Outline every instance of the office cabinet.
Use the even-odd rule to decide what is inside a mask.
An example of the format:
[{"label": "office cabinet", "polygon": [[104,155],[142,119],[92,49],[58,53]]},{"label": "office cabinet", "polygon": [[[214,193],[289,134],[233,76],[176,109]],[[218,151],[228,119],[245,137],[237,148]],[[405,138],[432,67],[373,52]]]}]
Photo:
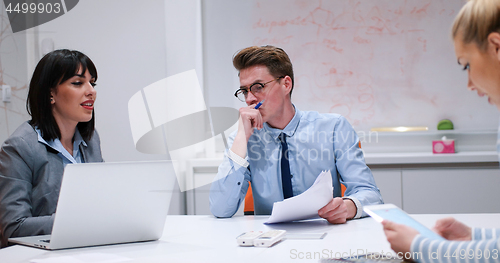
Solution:
[{"label": "office cabinet", "polygon": [[377,186],[379,189],[383,199],[385,203],[391,203],[401,208],[402,208],[402,196],[401,173],[401,169],[371,169]]},{"label": "office cabinet", "polygon": [[[392,203],[410,213],[416,214],[427,213],[500,213],[500,190],[500,171],[498,162],[486,161],[471,163],[426,163],[372,164],[368,163],[385,203]],[[206,185],[187,192],[187,208],[188,214],[205,215],[210,214],[209,205],[209,196],[210,184],[217,172],[217,168],[221,161],[217,159],[190,160],[187,176],[198,184],[205,181]],[[241,206],[237,214],[242,214],[243,206]]]},{"label": "office cabinet", "polygon": [[[205,162],[201,163],[194,161],[190,164],[191,173],[188,172],[188,176],[192,176],[193,182],[197,185],[205,184],[202,186],[194,189],[187,192],[187,207],[188,214],[201,215],[207,215],[211,214],[209,207],[209,197],[210,185],[217,173],[218,164],[215,160],[213,164]],[[372,169],[375,181],[381,192],[382,197],[386,203],[392,203],[402,208],[401,170],[402,169]],[[243,215],[243,205],[238,210],[237,215]]]},{"label": "office cabinet", "polygon": [[403,209],[409,213],[496,213],[500,212],[500,170],[497,168],[467,168],[463,169],[451,168],[437,168],[433,169],[402,169],[402,179]]},{"label": "office cabinet", "polygon": [[200,181],[208,183],[193,190],[195,196],[194,203],[194,207],[195,213],[193,214],[200,215],[209,215],[211,214],[209,206],[209,196],[210,186],[213,179],[217,173],[217,168],[215,168],[215,172],[198,172],[194,173],[194,180],[198,185]]},{"label": "office cabinet", "polygon": [[[192,174],[195,185],[204,185],[191,190],[190,194],[192,194],[191,205],[188,200],[188,214],[201,215],[211,215],[209,204],[209,198],[211,182],[212,182],[216,175],[218,166],[214,166],[210,167],[205,167],[201,169],[194,168],[194,172]],[[243,215],[244,206],[242,204],[236,214],[237,215]]]}]

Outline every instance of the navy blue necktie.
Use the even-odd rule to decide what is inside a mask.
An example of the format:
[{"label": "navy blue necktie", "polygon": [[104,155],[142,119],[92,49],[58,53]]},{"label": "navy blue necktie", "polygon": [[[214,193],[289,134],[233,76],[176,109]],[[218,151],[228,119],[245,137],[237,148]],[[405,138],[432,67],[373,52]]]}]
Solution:
[{"label": "navy blue necktie", "polygon": [[289,164],[288,147],[286,141],[286,136],[283,132],[279,136],[282,148],[281,163],[282,180],[282,184],[284,199],[286,199],[292,197],[293,195],[291,180],[290,168]]}]

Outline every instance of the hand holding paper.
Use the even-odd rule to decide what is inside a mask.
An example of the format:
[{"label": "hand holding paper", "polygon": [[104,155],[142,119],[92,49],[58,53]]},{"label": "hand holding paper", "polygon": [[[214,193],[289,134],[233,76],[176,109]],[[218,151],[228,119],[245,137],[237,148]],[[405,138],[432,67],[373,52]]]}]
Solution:
[{"label": "hand holding paper", "polygon": [[336,224],[341,224],[346,223],[347,219],[355,217],[357,209],[353,201],[349,199],[345,199],[345,200],[341,197],[335,197],[326,205],[317,212],[319,216],[326,219],[329,223]]},{"label": "hand holding paper", "polygon": [[316,218],[318,217],[318,210],[328,204],[333,198],[333,190],[331,172],[329,171],[323,171],[316,179],[312,186],[307,190],[301,194],[284,200],[284,201],[274,203],[272,213],[269,219],[265,223],[269,224]]}]

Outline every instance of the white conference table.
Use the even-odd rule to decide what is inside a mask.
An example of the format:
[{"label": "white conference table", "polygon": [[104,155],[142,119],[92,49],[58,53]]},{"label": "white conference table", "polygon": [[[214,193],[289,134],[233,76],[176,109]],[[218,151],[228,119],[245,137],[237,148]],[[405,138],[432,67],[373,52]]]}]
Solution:
[{"label": "white conference table", "polygon": [[[211,216],[193,216],[173,215],[167,217],[166,224],[162,238],[157,241],[50,251],[18,245],[0,249],[0,263],[30,262],[34,260],[43,259],[62,260],[58,262],[70,262],[70,259],[79,258],[83,255],[122,257],[130,260],[122,262],[256,262],[319,262],[321,258],[339,255],[350,255],[363,254],[367,252],[376,252],[384,254],[393,253],[383,233],[381,225],[370,218],[353,220],[341,225],[332,225],[322,219],[300,222],[270,225],[263,224],[268,216],[237,216],[226,219],[218,219]],[[287,239],[269,248],[247,247],[239,247],[236,242],[236,237],[243,232],[255,230],[270,230],[273,229],[283,229],[291,233],[311,233],[328,232],[324,239],[309,240]],[[452,216],[470,226],[500,228],[500,214],[465,214],[441,215],[412,215],[415,219],[427,226],[432,227],[437,219]]]}]

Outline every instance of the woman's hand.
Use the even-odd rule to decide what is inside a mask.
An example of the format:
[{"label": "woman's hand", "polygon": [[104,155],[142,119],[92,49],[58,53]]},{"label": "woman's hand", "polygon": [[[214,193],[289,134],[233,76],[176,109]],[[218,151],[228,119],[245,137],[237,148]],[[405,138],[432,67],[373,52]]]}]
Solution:
[{"label": "woman's hand", "polygon": [[404,255],[406,252],[410,252],[411,246],[413,240],[419,233],[418,231],[410,227],[405,225],[399,224],[386,220],[385,219],[382,223],[385,234],[389,243],[390,243],[391,247],[396,253],[400,252]]},{"label": "woman's hand", "polygon": [[441,219],[437,221],[433,229],[434,231],[448,240],[466,241],[470,241],[472,238],[472,229],[464,224],[451,217],[447,218]]}]

